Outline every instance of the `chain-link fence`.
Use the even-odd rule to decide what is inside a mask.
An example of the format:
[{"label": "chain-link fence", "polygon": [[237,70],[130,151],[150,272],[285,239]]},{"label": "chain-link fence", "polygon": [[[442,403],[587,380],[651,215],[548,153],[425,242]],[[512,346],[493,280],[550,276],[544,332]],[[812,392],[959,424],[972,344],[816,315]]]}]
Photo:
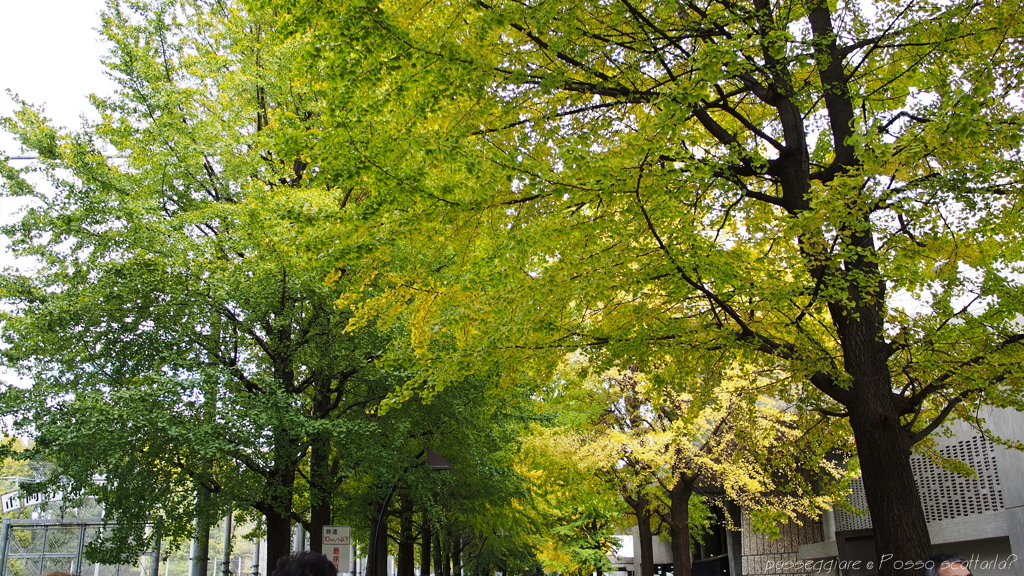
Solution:
[{"label": "chain-link fence", "polygon": [[63,572],[80,576],[156,576],[157,562],[159,551],[146,553],[140,556],[137,564],[113,566],[96,564],[87,561],[82,555],[86,543],[97,538],[105,528],[100,521],[71,521],[4,519],[0,531],[0,576],[40,576],[52,572]]}]

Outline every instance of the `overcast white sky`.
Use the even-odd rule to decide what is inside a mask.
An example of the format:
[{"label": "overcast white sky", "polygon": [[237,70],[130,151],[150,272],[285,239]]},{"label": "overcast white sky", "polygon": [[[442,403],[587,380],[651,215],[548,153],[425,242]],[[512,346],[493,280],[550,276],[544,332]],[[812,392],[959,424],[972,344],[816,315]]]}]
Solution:
[{"label": "overcast white sky", "polygon": [[[0,116],[8,116],[15,107],[6,90],[11,90],[31,103],[45,105],[46,113],[59,126],[75,128],[81,124],[80,118],[83,114],[91,116],[87,97],[89,93],[110,94],[113,86],[103,73],[100,57],[106,52],[97,32],[100,22],[99,15],[104,6],[104,0],[0,0]],[[0,153],[16,157],[21,151],[13,138],[0,130]],[[21,203],[0,198],[0,222],[9,221]],[[12,264],[10,258],[0,241],[0,266]],[[15,375],[0,370],[0,381],[21,382]]]},{"label": "overcast white sky", "polygon": [[[60,126],[77,127],[80,123],[79,117],[90,110],[87,98],[88,93],[108,94],[112,91],[109,80],[103,75],[99,58],[106,51],[99,39],[99,15],[104,6],[104,0],[0,0],[0,86],[3,91],[10,89],[32,103],[46,105],[47,114]],[[13,157],[20,151],[9,136],[0,133],[0,150]],[[0,115],[8,115],[14,107],[5,91],[0,96]]]}]

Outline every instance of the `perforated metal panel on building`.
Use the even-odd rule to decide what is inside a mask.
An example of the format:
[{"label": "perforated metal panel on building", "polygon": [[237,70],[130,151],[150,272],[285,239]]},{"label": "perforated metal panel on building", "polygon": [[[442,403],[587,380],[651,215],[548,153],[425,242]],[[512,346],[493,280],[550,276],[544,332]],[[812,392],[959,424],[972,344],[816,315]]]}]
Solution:
[{"label": "perforated metal panel on building", "polygon": [[[943,456],[964,462],[976,472],[976,477],[968,478],[941,468],[924,457],[912,457],[911,462],[927,521],[934,522],[998,511],[1004,508],[1003,497],[995,454],[995,445],[981,436],[972,436],[938,450]],[[861,515],[838,509],[835,514],[835,530],[851,530],[872,528],[870,517],[865,513]],[[848,500],[856,508],[866,512],[867,505],[862,482],[858,478],[852,485],[853,492]]]},{"label": "perforated metal panel on building", "polygon": [[871,528],[872,524],[869,516],[867,512],[867,502],[862,480],[859,477],[851,482],[851,493],[848,499],[851,506],[856,510],[855,512],[839,509],[835,511],[834,516],[835,530],[839,531],[858,530]]}]

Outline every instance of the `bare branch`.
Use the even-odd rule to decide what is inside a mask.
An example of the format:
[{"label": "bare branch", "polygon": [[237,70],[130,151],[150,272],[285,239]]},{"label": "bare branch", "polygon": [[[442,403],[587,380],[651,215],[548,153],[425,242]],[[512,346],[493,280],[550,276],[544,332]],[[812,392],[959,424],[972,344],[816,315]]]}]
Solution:
[{"label": "bare branch", "polygon": [[948,401],[938,415],[925,427],[911,435],[911,443],[915,444],[935,431],[946,419],[953,409],[971,395],[983,392],[982,388],[972,388],[963,391]]}]

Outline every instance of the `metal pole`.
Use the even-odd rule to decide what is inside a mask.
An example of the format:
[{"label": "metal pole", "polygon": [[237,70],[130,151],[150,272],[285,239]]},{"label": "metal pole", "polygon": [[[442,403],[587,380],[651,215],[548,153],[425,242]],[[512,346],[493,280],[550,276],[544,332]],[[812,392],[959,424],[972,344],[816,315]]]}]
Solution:
[{"label": "metal pole", "polygon": [[230,510],[225,520],[224,538],[223,545],[223,561],[222,576],[231,576],[231,566],[230,566],[232,550],[232,524],[233,516]]},{"label": "metal pole", "polygon": [[4,576],[6,572],[8,541],[10,534],[11,519],[3,519],[2,524],[0,527],[0,576]]},{"label": "metal pole", "polygon": [[197,517],[195,520],[195,536],[191,548],[191,561],[190,576],[207,576],[208,571],[210,526],[202,519]]},{"label": "metal pole", "polygon": [[154,543],[154,548],[152,552],[152,558],[149,576],[159,576],[159,570],[161,547],[162,530],[161,529],[161,522],[159,519],[154,529],[153,539]]},{"label": "metal pole", "polygon": [[84,569],[83,556],[84,558],[84,548],[87,535],[87,526],[83,523],[79,529],[79,535],[77,544],[75,561],[73,574],[81,574]]},{"label": "metal pole", "polygon": [[398,484],[405,472],[405,470],[394,482],[386,497],[376,521],[373,532],[366,563],[367,576],[387,576],[387,538],[385,533],[383,548],[384,546],[384,567],[379,566],[379,560],[381,555],[380,544],[380,534],[381,526],[385,519],[388,506]]},{"label": "metal pole", "polygon": [[[83,526],[83,535],[80,541],[80,556],[84,554],[85,534],[85,526]],[[101,566],[100,563],[93,563],[93,576],[100,576],[100,570]],[[105,518],[106,508],[107,507],[103,506],[100,509],[100,519]],[[115,571],[115,576],[119,574],[120,568],[118,567]],[[103,529],[101,526],[99,534],[102,535]]]},{"label": "metal pole", "polygon": [[45,553],[47,549],[47,541],[49,529],[49,526],[45,525],[44,524],[42,532],[42,539],[40,548],[39,561],[39,566],[44,570],[45,562]]},{"label": "metal pole", "polygon": [[260,542],[262,541],[257,540],[254,547],[252,565],[252,576],[260,576],[259,568],[260,564]]}]

